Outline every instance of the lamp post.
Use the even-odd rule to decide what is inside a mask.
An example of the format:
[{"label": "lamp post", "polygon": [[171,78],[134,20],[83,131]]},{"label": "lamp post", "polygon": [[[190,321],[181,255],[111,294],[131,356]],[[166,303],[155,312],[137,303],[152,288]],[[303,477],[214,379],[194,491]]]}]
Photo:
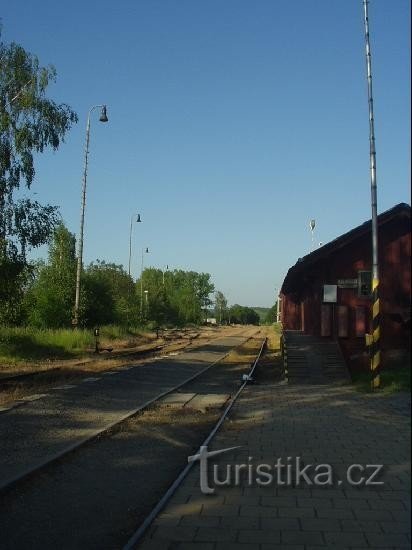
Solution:
[{"label": "lamp post", "polygon": [[86,131],[85,154],[82,188],[80,230],[78,244],[78,255],[77,262],[76,281],[75,302],[73,324],[77,328],[79,321],[80,284],[83,256],[84,219],[85,212],[86,192],[89,147],[90,135],[90,122],[91,114],[95,108],[100,108],[101,110],[99,120],[102,122],[108,122],[106,107],[106,105],[94,105],[89,111],[87,121]]},{"label": "lamp post", "polygon": [[145,319],[147,319],[148,315],[148,296],[149,292],[148,290],[144,290],[145,298]]},{"label": "lamp post", "polygon": [[[131,298],[131,294],[133,283],[131,276],[131,268],[132,246],[132,236],[134,215],[132,215],[130,221],[129,244],[128,272],[129,277],[128,296],[127,319],[128,325],[130,320]],[[136,214],[136,223],[141,223],[141,219],[140,214]]]},{"label": "lamp post", "polygon": [[313,251],[314,247],[314,231],[316,223],[315,219],[311,219],[310,222],[309,226],[311,231],[312,249]]},{"label": "lamp post", "polygon": [[140,286],[140,315],[142,322],[143,320],[143,275],[144,257],[144,253],[149,254],[149,250],[147,246],[146,248],[142,248],[141,261],[141,265]]},{"label": "lamp post", "polygon": [[[129,251],[128,268],[128,272],[129,278],[131,275],[131,266],[132,246],[132,237],[133,223],[134,215],[132,215],[131,218],[130,222],[129,243]],[[141,219],[140,214],[137,214],[136,220],[136,223],[141,223]]]}]

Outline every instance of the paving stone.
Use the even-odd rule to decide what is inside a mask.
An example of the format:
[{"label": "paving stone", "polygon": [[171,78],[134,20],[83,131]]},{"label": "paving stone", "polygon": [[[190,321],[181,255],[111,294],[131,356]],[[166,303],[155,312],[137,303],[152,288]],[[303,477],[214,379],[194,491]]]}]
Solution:
[{"label": "paving stone", "polygon": [[296,501],[300,499],[291,496],[289,497],[273,496],[261,496],[261,506],[282,507],[295,507],[297,503]]},{"label": "paving stone", "polygon": [[219,541],[216,545],[215,550],[260,550],[260,547],[261,548],[259,543],[241,543],[237,542],[233,543],[229,542],[219,543]]},{"label": "paving stone", "polygon": [[180,522],[182,518],[180,516],[174,515],[164,514],[160,516],[159,516],[154,520],[153,525],[158,526],[168,526],[173,527],[179,525]]},{"label": "paving stone", "polygon": [[187,526],[167,527],[160,526],[155,528],[152,538],[154,540],[179,541],[185,542],[194,540],[197,529],[191,526]]},{"label": "paving stone", "polygon": [[238,505],[230,505],[222,504],[224,505],[209,506],[203,505],[201,512],[201,515],[205,515],[214,516],[218,515],[221,516],[239,516],[239,512],[240,506]]},{"label": "paving stone", "polygon": [[263,530],[239,530],[238,541],[241,543],[245,542],[262,543],[274,543],[272,544],[280,543],[280,531],[276,530],[265,529]]},{"label": "paving stone", "polygon": [[402,511],[406,510],[404,502],[400,500],[381,499],[379,500],[369,500],[369,503],[372,510],[384,510],[397,511],[402,510]]},{"label": "paving stone", "polygon": [[277,517],[277,508],[270,507],[256,506],[246,506],[240,506],[240,516],[264,517]]},{"label": "paving stone", "polygon": [[240,529],[261,529],[261,522],[264,520],[259,517],[243,516],[242,517],[236,516],[227,516],[220,518],[220,527],[230,528],[239,530]]},{"label": "paving stone", "polygon": [[226,541],[230,541],[234,542],[237,538],[238,530],[218,527],[217,528],[203,527],[199,527],[199,528],[195,536],[195,541],[206,541],[211,542]]},{"label": "paving stone", "polygon": [[366,536],[369,543],[373,548],[392,547],[407,546],[410,541],[406,535],[402,534],[377,534],[367,533]]},{"label": "paving stone", "polygon": [[285,531],[287,530],[281,532],[281,539],[282,543],[287,544],[293,544],[316,545],[320,545],[324,544],[324,540],[322,534],[319,532],[313,532],[305,531],[307,532],[299,531]]},{"label": "paving stone", "polygon": [[360,509],[366,509],[366,510],[370,509],[370,503],[365,499],[352,499],[346,498],[344,499],[332,499],[333,507],[337,509],[353,509],[351,510]]},{"label": "paving stone", "polygon": [[140,545],[139,546],[139,550],[168,550],[171,548],[172,542],[168,542],[164,540],[158,539],[159,540],[148,539],[144,539]]},{"label": "paving stone", "polygon": [[194,515],[189,515],[182,517],[179,524],[183,526],[189,525],[187,526],[204,527],[216,527],[220,526],[221,518],[216,516]]},{"label": "paving stone", "polygon": [[238,505],[243,504],[247,502],[247,505],[258,506],[260,503],[261,497],[254,496],[250,496],[246,497],[241,495],[227,495],[223,497],[224,499],[224,504]]},{"label": "paving stone", "polygon": [[411,523],[410,521],[408,522],[380,522],[380,526],[382,530],[384,533],[393,534],[402,533],[400,534],[405,534],[409,535],[411,531]]},{"label": "paving stone", "polygon": [[395,521],[402,522],[410,522],[411,520],[411,515],[409,511],[397,511],[392,513],[393,516]]},{"label": "paving stone", "polygon": [[332,499],[325,498],[321,498],[303,497],[297,496],[297,506],[305,508],[307,507],[320,509],[321,508],[325,508],[330,509],[332,506]]},{"label": "paving stone", "polygon": [[351,509],[344,509],[346,508],[338,509],[333,509],[319,508],[321,509],[316,509],[316,513],[317,517],[322,518],[334,518],[342,520],[345,519],[353,519],[356,512]]},{"label": "paving stone", "polygon": [[357,519],[365,520],[388,521],[394,520],[390,511],[386,510],[355,510],[354,513]]},{"label": "paving stone", "polygon": [[189,543],[179,543],[177,547],[178,550],[213,550],[214,548],[214,543],[194,542],[196,541]]},{"label": "paving stone", "polygon": [[325,518],[304,518],[300,520],[303,531],[340,531],[341,529],[339,521],[335,519]]},{"label": "paving stone", "polygon": [[298,518],[260,518],[262,529],[283,530],[300,530],[300,526]]},{"label": "paving stone", "polygon": [[170,505],[164,512],[166,514],[180,517],[187,515],[195,515],[200,514],[202,508],[202,504],[198,503],[195,501],[190,501],[185,503],[181,503],[177,502]]},{"label": "paving stone", "polygon": [[341,521],[341,526],[343,531],[354,532],[372,532],[381,533],[382,529],[378,521],[345,519]]},{"label": "paving stone", "polygon": [[297,508],[287,507],[285,508],[279,508],[278,513],[279,517],[302,518],[315,517],[315,512],[314,508]]},{"label": "paving stone", "polygon": [[367,545],[367,542],[364,534],[356,532],[346,532],[338,531],[336,532],[325,532],[324,534],[326,542],[329,547],[347,547]]}]

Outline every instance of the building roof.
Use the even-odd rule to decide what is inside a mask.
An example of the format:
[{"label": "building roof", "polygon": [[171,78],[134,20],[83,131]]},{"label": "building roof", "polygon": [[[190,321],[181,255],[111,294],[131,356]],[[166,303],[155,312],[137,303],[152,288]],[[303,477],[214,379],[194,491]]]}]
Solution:
[{"label": "building roof", "polygon": [[[326,258],[332,253],[348,245],[360,237],[371,232],[371,220],[367,221],[303,257],[298,259],[295,265],[290,268],[285,278],[281,289],[281,293],[285,294],[293,290],[296,277],[300,275],[303,271],[320,260]],[[411,212],[411,207],[405,203],[401,203],[382,213],[378,217],[378,226],[380,227],[396,218],[410,218]]]}]

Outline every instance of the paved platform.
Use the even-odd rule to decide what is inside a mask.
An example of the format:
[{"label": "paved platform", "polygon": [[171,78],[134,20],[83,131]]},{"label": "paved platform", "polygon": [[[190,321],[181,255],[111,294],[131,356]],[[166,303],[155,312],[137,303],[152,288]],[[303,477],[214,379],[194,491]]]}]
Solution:
[{"label": "paved platform", "polygon": [[[313,550],[321,548],[360,549],[364,548],[405,550],[411,548],[410,533],[410,395],[402,393],[390,396],[360,394],[349,386],[323,385],[288,385],[280,383],[275,385],[249,385],[234,407],[233,413],[211,445],[208,451],[240,446],[235,450],[209,459],[209,487],[216,489],[213,495],[204,495],[199,488],[199,468],[197,464],[151,527],[138,548],[145,550],[270,550],[284,548],[290,550]],[[347,479],[347,469],[352,464],[364,465],[384,464],[383,470],[375,479],[384,484],[367,486],[352,486]],[[290,465],[291,483],[287,483],[287,466],[279,480],[275,478],[265,488],[257,483],[257,466],[261,464],[274,465],[279,457],[285,465]],[[333,485],[316,485],[314,465],[329,464],[333,470]],[[298,485],[295,466],[297,456],[301,459],[303,467],[312,464],[307,473],[312,486],[303,480]],[[215,486],[211,477],[214,465],[218,468],[219,481],[224,482],[230,465],[230,486]],[[356,483],[362,475],[368,476],[374,471],[371,467],[362,473],[358,468],[350,471]],[[245,464],[237,484],[234,473],[235,465]],[[270,480],[261,475],[260,480]]]}]

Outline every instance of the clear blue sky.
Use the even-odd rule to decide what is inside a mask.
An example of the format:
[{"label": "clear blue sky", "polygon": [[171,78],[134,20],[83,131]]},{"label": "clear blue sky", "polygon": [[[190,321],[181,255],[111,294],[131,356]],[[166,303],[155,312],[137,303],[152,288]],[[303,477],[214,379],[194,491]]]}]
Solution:
[{"label": "clear blue sky", "polygon": [[[139,211],[144,222],[134,228],[133,273],[139,275],[141,247],[149,245],[151,252],[145,265],[211,272],[215,286],[234,304],[270,306],[288,268],[311,249],[309,219],[316,219],[315,239],[324,243],[370,218],[369,147],[362,0],[138,0],[87,2],[25,1],[15,0],[2,6],[3,41],[15,41],[39,56],[41,63],[56,65],[58,82],[50,88],[50,97],[73,106],[80,119],[59,151],[39,156],[34,190],[40,200],[59,205],[63,218],[71,232],[78,232],[86,116],[91,105],[108,103],[109,124],[99,124],[97,115],[92,119],[85,235],[85,262],[98,258],[127,265],[130,215]],[[381,212],[400,202],[410,202],[410,9],[408,0],[370,0],[370,10],[377,152],[378,208]]]}]

